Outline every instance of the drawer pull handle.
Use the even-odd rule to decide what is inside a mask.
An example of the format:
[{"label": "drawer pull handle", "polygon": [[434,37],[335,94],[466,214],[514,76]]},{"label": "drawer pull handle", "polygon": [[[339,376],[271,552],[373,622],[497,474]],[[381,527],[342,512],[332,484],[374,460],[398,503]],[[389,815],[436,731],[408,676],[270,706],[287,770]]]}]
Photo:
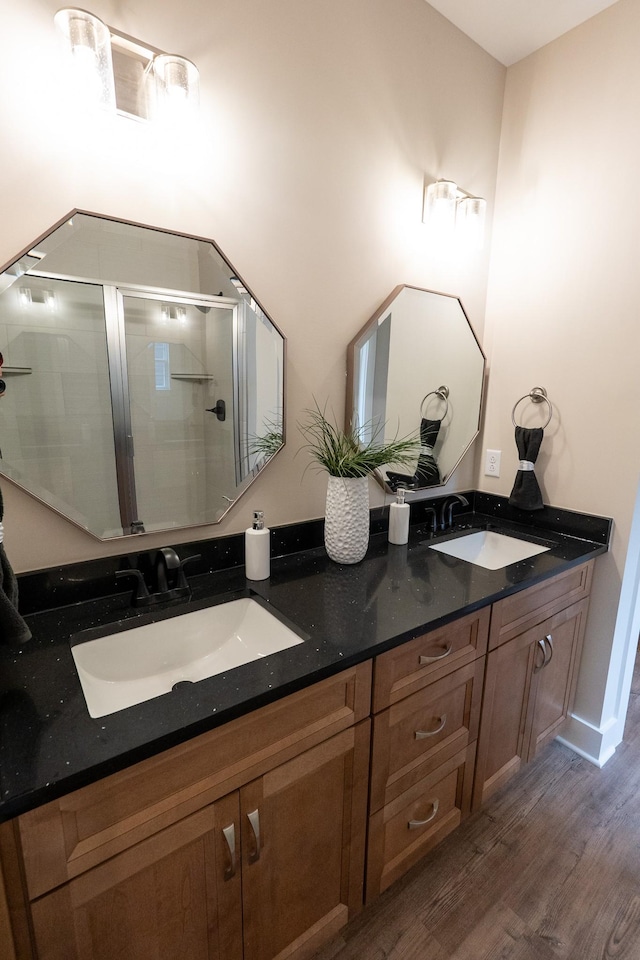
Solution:
[{"label": "drawer pull handle", "polygon": [[543,639],[539,638],[537,641],[537,645],[540,649],[542,651],[543,657],[542,663],[536,665],[533,672],[536,673],[543,669],[547,664],[547,653],[545,643]]},{"label": "drawer pull handle", "polygon": [[248,859],[250,864],[260,860],[260,831],[259,810],[257,809],[247,815],[254,837],[254,847],[249,853]]},{"label": "drawer pull handle", "polygon": [[223,835],[228,847],[230,860],[229,865],[224,869],[224,881],[230,880],[236,874],[236,853],[235,830],[235,825],[231,824],[223,829]]},{"label": "drawer pull handle", "polygon": [[443,714],[440,720],[440,722],[436,729],[429,731],[420,731],[422,730],[415,731],[415,739],[419,740],[435,736],[443,730],[446,724],[447,715]]},{"label": "drawer pull handle", "polygon": [[546,660],[545,666],[551,662],[553,655],[554,651],[552,635],[550,634],[545,637],[545,641],[549,644],[549,655],[548,660]]},{"label": "drawer pull handle", "polygon": [[408,822],[408,829],[412,830],[417,829],[433,821],[438,811],[439,803],[439,799],[432,800],[432,812],[425,820],[412,820]]},{"label": "drawer pull handle", "polygon": [[440,660],[448,656],[452,651],[452,643],[450,642],[447,646],[443,653],[435,656],[430,656],[420,655],[419,660],[419,664],[422,665],[428,664],[432,662]]}]

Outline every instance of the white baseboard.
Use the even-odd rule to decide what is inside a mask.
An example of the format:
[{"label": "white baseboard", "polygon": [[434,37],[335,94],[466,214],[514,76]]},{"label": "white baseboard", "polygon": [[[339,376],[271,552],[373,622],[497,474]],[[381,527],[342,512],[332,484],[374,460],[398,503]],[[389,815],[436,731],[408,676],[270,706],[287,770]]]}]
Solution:
[{"label": "white baseboard", "polygon": [[556,737],[559,741],[593,764],[601,768],[613,755],[617,746],[622,741],[622,735],[616,718],[612,718],[609,722],[602,727],[597,727],[572,713],[567,719],[562,736]]}]

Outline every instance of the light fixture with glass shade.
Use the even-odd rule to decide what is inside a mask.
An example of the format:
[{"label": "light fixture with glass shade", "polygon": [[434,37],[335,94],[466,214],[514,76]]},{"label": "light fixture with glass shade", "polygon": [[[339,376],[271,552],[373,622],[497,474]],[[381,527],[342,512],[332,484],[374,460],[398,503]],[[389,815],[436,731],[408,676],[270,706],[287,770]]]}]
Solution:
[{"label": "light fixture with glass shade", "polygon": [[88,102],[92,102],[109,109],[116,109],[115,86],[111,47],[111,35],[108,27],[98,18],[83,10],[72,8],[60,9],[55,15],[54,22],[66,38],[73,58],[73,69],[76,76],[77,89]]},{"label": "light fixture with glass shade", "polygon": [[484,241],[484,225],[486,209],[486,200],[471,195],[460,189],[455,182],[448,180],[440,180],[426,184],[424,192],[423,222],[428,225],[433,238],[440,243],[449,243],[455,238],[469,248],[481,249]]},{"label": "light fixture with glass shade", "polygon": [[153,119],[176,121],[191,116],[198,105],[199,75],[197,67],[186,58],[166,53],[116,31],[88,12],[74,8],[64,8],[56,13],[54,21],[65,37],[72,55],[78,88],[87,100],[125,116],[140,120]]},{"label": "light fixture with glass shade", "polygon": [[199,74],[195,65],[187,59],[179,56],[167,54],[160,54],[155,57],[152,64],[152,70],[155,80],[154,87],[155,91],[157,115],[161,118],[166,118],[170,119],[183,116],[197,108],[199,97]]}]

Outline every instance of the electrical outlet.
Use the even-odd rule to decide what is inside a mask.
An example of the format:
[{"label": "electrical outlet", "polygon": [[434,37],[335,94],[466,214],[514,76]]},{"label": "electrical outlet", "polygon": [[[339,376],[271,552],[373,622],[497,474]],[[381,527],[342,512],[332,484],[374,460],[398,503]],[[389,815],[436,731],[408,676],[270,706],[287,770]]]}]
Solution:
[{"label": "electrical outlet", "polygon": [[487,449],[485,453],[485,464],[484,473],[489,476],[500,477],[501,450],[497,450]]}]

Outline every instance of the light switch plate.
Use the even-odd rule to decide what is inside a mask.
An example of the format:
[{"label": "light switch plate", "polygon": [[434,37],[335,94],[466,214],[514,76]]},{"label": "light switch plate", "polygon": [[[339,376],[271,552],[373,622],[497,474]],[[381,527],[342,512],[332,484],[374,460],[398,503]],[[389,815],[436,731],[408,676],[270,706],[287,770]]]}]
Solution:
[{"label": "light switch plate", "polygon": [[500,473],[501,451],[499,450],[487,449],[485,453],[485,463],[484,474],[490,476],[499,477]]}]

